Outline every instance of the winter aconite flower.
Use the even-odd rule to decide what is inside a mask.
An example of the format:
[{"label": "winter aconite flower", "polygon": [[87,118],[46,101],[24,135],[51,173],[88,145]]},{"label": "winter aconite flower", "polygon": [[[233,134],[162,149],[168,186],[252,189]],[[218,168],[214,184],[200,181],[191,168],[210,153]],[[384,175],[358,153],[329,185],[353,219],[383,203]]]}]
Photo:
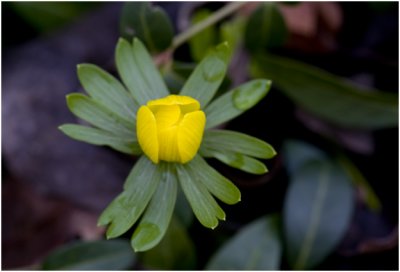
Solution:
[{"label": "winter aconite flower", "polygon": [[170,95],[164,98],[150,101],[145,105],[141,106],[137,114],[137,133],[138,141],[143,151],[150,159],[153,163],[157,163],[161,160],[169,162],[187,163],[195,156],[200,146],[203,135],[206,120],[204,112],[200,110],[200,105],[198,101],[190,97],[186,96]]},{"label": "winter aconite flower", "polygon": [[135,225],[131,243],[135,251],[144,251],[156,246],[165,234],[173,214],[179,185],[199,222],[206,227],[214,229],[220,220],[225,220],[226,215],[214,197],[227,204],[234,204],[240,201],[240,192],[236,186],[210,166],[204,158],[214,158],[228,165],[253,174],[262,174],[268,171],[265,165],[257,159],[268,159],[275,155],[274,149],[262,140],[234,131],[214,129],[219,125],[239,115],[256,104],[268,93],[270,81],[262,79],[253,80],[231,90],[212,100],[224,77],[228,66],[229,50],[227,43],[220,44],[201,61],[189,77],[178,95],[171,95],[145,47],[138,39],[134,39],[132,44],[121,38],[116,46],[116,65],[123,84],[110,74],[95,65],[85,64],[78,65],[78,78],[89,96],[79,93],[67,95],[67,104],[73,114],[91,124],[93,127],[71,124],[64,125],[59,128],[71,138],[97,145],[105,145],[124,153],[140,157],[126,179],[122,192],[108,205],[99,218],[99,225],[108,225],[107,237],[112,238],[122,235]]}]

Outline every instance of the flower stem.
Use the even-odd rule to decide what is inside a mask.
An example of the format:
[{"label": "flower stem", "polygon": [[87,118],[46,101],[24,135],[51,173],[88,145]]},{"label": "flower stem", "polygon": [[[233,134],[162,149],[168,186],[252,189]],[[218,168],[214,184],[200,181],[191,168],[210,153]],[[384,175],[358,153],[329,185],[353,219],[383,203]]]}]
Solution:
[{"label": "flower stem", "polygon": [[176,49],[189,39],[194,36],[198,33],[206,28],[222,19],[232,13],[238,9],[247,2],[233,2],[226,5],[214,13],[209,17],[187,29],[187,30],[177,35],[173,40],[172,47],[171,45],[172,50]]}]

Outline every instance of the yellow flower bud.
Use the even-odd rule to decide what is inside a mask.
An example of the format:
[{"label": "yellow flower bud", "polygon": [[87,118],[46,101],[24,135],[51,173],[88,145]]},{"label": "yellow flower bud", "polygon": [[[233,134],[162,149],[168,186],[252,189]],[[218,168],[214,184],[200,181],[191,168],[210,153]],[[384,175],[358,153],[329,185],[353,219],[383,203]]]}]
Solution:
[{"label": "yellow flower bud", "polygon": [[152,162],[157,163],[161,160],[171,162],[187,163],[195,156],[200,146],[202,140],[206,119],[204,112],[200,110],[200,105],[198,101],[188,96],[170,95],[164,98],[149,101],[147,104],[140,107],[137,114],[137,136],[139,144],[143,151]]}]

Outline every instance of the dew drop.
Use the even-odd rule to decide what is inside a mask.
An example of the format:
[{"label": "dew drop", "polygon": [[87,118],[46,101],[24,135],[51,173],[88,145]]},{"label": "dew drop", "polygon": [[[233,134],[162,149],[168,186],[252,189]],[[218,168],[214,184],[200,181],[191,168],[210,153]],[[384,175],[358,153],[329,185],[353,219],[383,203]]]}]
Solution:
[{"label": "dew drop", "polygon": [[204,64],[202,68],[203,75],[205,80],[210,82],[214,82],[218,80],[220,80],[224,77],[226,70],[226,66],[224,62],[220,59],[214,56],[213,56],[206,59]]}]

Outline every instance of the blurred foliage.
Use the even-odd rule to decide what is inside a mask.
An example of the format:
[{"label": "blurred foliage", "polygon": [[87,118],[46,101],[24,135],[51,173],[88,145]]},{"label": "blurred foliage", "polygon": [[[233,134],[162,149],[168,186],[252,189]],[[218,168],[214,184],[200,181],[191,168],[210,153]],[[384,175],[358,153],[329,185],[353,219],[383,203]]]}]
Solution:
[{"label": "blurred foliage", "polygon": [[85,13],[99,6],[101,4],[94,2],[63,2],[10,2],[6,4],[12,8],[25,20],[40,33],[45,33],[56,29],[74,20]]}]

